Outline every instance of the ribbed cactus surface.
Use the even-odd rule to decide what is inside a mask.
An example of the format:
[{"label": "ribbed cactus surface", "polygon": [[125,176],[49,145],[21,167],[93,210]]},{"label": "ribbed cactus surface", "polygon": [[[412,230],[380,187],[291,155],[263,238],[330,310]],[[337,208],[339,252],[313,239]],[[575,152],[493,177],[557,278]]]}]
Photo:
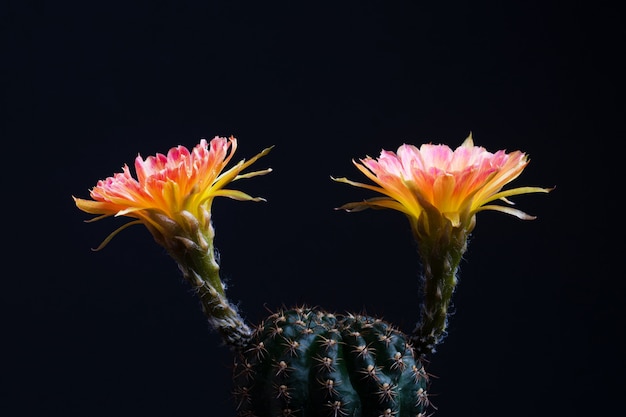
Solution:
[{"label": "ribbed cactus surface", "polygon": [[363,315],[337,315],[313,308],[303,307],[276,312],[265,319],[257,328],[249,345],[237,354],[234,369],[234,391],[238,417],[423,417],[431,406],[427,391],[429,380],[422,363],[415,355],[407,336],[385,321]]}]

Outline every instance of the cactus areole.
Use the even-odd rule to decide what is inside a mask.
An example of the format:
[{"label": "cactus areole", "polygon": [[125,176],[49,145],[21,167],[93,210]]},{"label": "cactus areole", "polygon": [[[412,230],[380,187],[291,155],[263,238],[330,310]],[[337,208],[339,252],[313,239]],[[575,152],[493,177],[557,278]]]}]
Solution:
[{"label": "cactus areole", "polygon": [[312,308],[301,307],[274,313],[265,319],[256,329],[248,346],[237,352],[233,376],[237,416],[258,417],[283,416],[316,417],[326,416],[375,417],[387,416],[404,417],[426,416],[427,410],[435,408],[428,399],[428,376],[420,359],[416,356],[407,336],[383,320],[361,315],[339,315]]}]

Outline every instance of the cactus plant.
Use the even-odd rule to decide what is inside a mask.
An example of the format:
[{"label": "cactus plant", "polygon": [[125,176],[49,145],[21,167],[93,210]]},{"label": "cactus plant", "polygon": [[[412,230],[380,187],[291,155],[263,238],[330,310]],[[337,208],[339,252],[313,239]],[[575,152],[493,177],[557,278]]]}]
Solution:
[{"label": "cactus plant", "polygon": [[225,197],[246,201],[265,201],[225,187],[236,180],[267,174],[271,169],[249,172],[243,171],[272,149],[267,148],[249,160],[244,160],[226,169],[237,147],[236,138],[216,137],[209,142],[204,139],[191,151],[182,146],[171,148],[168,154],[135,159],[136,179],[125,164],[122,172],[101,181],[90,191],[90,200],[73,197],[79,210],[99,216],[92,220],[113,216],[125,216],[135,219],[112,233],[96,250],[101,249],[120,231],[132,224],[143,224],[177,263],[183,276],[197,293],[210,324],[234,354],[233,381],[234,414],[240,417],[424,417],[436,410],[429,397],[429,376],[423,365],[446,335],[449,307],[456,284],[459,264],[467,247],[467,239],[476,224],[476,213],[485,210],[499,211],[524,219],[534,218],[519,210],[489,203],[515,195],[551,191],[540,187],[524,187],[502,190],[504,186],[520,175],[528,163],[527,155],[519,151],[491,153],[474,145],[471,135],[455,151],[444,145],[401,146],[396,153],[383,150],[377,159],[368,157],[354,163],[376,186],[337,177],[335,181],[374,191],[384,196],[347,204],[337,208],[350,212],[371,208],[395,209],[406,215],[418,245],[422,268],[420,318],[411,334],[407,334],[384,320],[361,314],[335,314],[320,308],[301,306],[282,309],[271,314],[256,327],[248,325],[227,297],[213,243],[215,234],[211,213],[214,197]]},{"label": "cactus plant", "polygon": [[364,416],[423,416],[431,404],[428,397],[428,376],[420,359],[415,354],[408,337],[383,320],[363,315],[339,315],[308,307],[298,307],[273,313],[256,328],[249,347],[237,353],[234,370],[236,406],[239,416]]}]

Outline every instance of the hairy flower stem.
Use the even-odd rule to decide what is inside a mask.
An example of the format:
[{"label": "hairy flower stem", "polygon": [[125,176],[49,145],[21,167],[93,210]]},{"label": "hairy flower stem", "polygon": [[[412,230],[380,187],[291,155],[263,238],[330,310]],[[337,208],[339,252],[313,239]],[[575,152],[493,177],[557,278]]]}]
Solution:
[{"label": "hairy flower stem", "polygon": [[411,336],[416,351],[421,355],[434,354],[436,346],[446,337],[450,303],[457,283],[457,275],[460,262],[467,247],[467,237],[466,230],[462,228],[454,228],[448,224],[444,231],[426,239],[420,238],[420,233],[415,235],[418,242],[418,249],[422,263],[422,278],[421,283],[422,299],[420,307],[420,319]]},{"label": "hairy flower stem", "polygon": [[230,303],[225,294],[225,288],[220,278],[219,267],[213,243],[214,229],[211,223],[209,211],[205,211],[204,219],[197,219],[188,212],[181,212],[181,219],[176,222],[157,214],[152,217],[158,220],[159,227],[167,226],[167,233],[162,233],[150,228],[157,242],[163,246],[177,263],[184,278],[193,288],[199,297],[202,305],[203,311],[212,327],[219,332],[225,344],[234,349],[240,349],[247,345],[252,336],[252,331],[239,314],[236,307]]}]

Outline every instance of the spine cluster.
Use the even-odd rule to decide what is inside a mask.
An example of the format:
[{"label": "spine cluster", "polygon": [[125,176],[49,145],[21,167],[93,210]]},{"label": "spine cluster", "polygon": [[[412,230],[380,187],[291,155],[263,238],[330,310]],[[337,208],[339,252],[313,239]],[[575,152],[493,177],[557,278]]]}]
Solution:
[{"label": "spine cluster", "polygon": [[250,343],[236,355],[234,370],[234,394],[238,417],[426,417],[428,410],[433,409],[428,392],[429,378],[420,359],[416,356],[407,336],[383,320],[361,315],[337,315],[314,308],[302,307],[277,312],[266,318],[254,331]]}]

